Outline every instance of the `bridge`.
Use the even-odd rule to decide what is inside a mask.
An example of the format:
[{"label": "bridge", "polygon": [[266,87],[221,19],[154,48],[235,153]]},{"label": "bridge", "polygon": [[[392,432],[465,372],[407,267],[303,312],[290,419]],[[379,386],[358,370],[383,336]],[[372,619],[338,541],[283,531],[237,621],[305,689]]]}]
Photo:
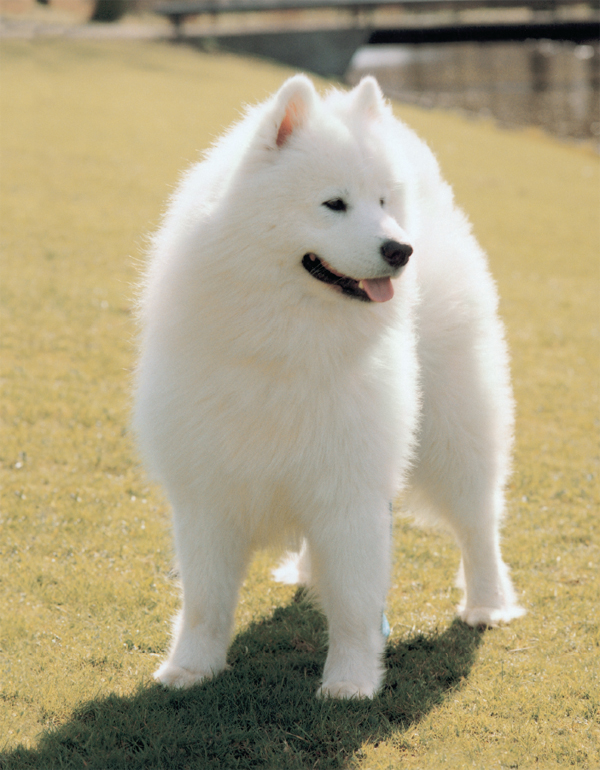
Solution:
[{"label": "bridge", "polygon": [[152,7],[155,12],[168,18],[172,22],[175,38],[202,46],[216,46],[227,50],[267,57],[324,75],[342,76],[355,51],[365,44],[433,43],[477,41],[518,41],[530,38],[586,42],[600,39],[600,3],[577,0],[163,0]]}]

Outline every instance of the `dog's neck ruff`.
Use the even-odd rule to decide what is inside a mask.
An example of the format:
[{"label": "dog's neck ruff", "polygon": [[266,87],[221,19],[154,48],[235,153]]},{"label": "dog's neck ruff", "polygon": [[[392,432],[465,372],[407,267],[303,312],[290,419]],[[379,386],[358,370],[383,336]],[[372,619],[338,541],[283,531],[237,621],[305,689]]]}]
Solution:
[{"label": "dog's neck ruff", "polygon": [[302,264],[311,276],[322,282],[330,285],[335,289],[345,295],[366,302],[384,302],[393,298],[394,290],[390,277],[371,279],[363,279],[359,281],[336,272],[314,253],[306,253],[302,260]]}]

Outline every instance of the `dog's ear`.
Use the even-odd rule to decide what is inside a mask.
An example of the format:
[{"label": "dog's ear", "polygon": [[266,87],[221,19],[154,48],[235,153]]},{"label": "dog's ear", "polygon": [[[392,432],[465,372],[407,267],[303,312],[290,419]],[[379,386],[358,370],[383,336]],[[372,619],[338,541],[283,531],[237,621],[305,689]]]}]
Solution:
[{"label": "dog's ear", "polygon": [[314,87],[309,78],[303,75],[296,75],[285,82],[275,97],[275,106],[272,114],[275,119],[275,142],[278,148],[283,147],[295,131],[305,124],[318,98]]},{"label": "dog's ear", "polygon": [[363,78],[357,86],[351,91],[352,107],[354,111],[369,118],[374,119],[382,117],[387,111],[384,98],[379,86],[375,78],[371,76],[368,76]]}]

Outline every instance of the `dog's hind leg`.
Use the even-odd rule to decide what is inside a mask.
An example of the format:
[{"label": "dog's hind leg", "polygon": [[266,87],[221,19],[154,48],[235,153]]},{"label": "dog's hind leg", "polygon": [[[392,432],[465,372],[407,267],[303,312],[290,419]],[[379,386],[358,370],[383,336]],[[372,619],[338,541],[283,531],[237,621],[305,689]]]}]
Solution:
[{"label": "dog's hind leg", "polygon": [[453,381],[434,372],[424,371],[423,414],[419,444],[419,459],[413,471],[408,506],[419,517],[441,519],[454,534],[462,551],[461,575],[465,596],[458,609],[460,618],[471,626],[490,625],[509,621],[525,613],[517,603],[507,567],[501,558],[499,528],[504,510],[504,486],[510,463],[512,420],[512,399],[503,360],[487,362],[480,360],[474,345],[452,350],[454,360],[445,366],[461,374]]},{"label": "dog's hind leg", "polygon": [[[458,584],[464,591],[464,597],[458,609],[459,617],[470,626],[492,626],[509,621],[525,613],[517,604],[508,569],[501,556],[499,530],[503,506],[503,490],[488,479],[484,462],[478,462],[474,452],[470,468],[456,467],[456,456],[448,462],[454,467],[441,468],[437,457],[434,469],[428,468],[426,458],[414,474],[412,493],[408,500],[409,508],[417,514],[425,513],[426,518],[438,518],[453,532],[461,550],[462,557]],[[432,474],[442,474],[445,483],[432,482]]]},{"label": "dog's hind leg", "polygon": [[211,678],[226,668],[226,655],[232,629],[239,588],[245,572],[249,557],[248,540],[236,532],[235,523],[224,516],[207,516],[192,508],[176,507],[174,521],[176,549],[183,590],[183,607],[175,623],[173,643],[168,658],[154,674],[155,679],[168,686],[179,688],[186,688]]}]

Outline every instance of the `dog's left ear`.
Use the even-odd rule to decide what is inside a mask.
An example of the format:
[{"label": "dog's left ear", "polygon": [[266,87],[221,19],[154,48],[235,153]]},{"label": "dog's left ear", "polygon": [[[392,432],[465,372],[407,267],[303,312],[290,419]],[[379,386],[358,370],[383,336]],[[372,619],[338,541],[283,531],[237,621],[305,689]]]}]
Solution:
[{"label": "dog's left ear", "polygon": [[384,98],[379,86],[375,78],[371,76],[368,76],[363,78],[357,86],[351,91],[350,96],[352,100],[352,107],[354,111],[367,117],[372,119],[376,119],[381,117],[387,112]]},{"label": "dog's left ear", "polygon": [[305,124],[318,98],[314,87],[309,78],[303,75],[296,75],[285,82],[275,97],[275,105],[272,115],[275,119],[275,125],[276,129],[275,140],[277,147],[281,148],[288,142],[293,133]]}]

